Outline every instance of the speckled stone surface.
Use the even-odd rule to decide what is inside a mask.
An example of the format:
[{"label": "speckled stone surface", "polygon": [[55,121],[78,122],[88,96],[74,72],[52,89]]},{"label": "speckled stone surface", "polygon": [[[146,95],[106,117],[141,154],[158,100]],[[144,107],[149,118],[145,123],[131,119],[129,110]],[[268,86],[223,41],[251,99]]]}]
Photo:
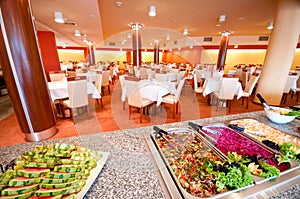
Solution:
[{"label": "speckled stone surface", "polygon": [[[151,153],[147,149],[145,138],[149,138],[149,136],[153,131],[151,126],[147,127],[123,130],[107,133],[102,133],[45,141],[9,146],[0,148],[0,163],[5,165],[10,161],[26,151],[30,150],[37,145],[45,145],[57,143],[67,143],[86,147],[95,150],[109,152],[109,156],[107,161],[99,175],[85,196],[86,199],[95,198],[143,198],[156,199],[165,198],[164,192],[156,173],[157,169],[156,165],[151,161]],[[223,123],[231,120],[243,118],[252,118],[257,119],[280,130],[298,137],[300,137],[296,131],[296,127],[300,127],[300,120],[295,120],[287,125],[277,125],[269,121],[262,111],[256,112],[219,117],[195,120],[191,121],[200,124]],[[300,198],[300,181],[299,184],[291,187],[271,197],[272,199],[279,198]],[[187,128],[189,121],[160,125],[157,126],[164,129],[175,128]]]}]

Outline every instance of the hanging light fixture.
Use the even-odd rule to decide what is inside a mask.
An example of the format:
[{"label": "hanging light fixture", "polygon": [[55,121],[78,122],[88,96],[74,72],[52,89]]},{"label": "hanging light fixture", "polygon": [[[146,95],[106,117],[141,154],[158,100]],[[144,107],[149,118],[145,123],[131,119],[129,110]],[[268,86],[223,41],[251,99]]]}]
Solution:
[{"label": "hanging light fixture", "polygon": [[188,29],[186,27],[183,32],[184,35],[188,35]]},{"label": "hanging light fixture", "polygon": [[156,16],[156,7],[154,6],[150,6],[149,13],[148,12],[149,16],[153,17]]},{"label": "hanging light fixture", "polygon": [[80,30],[75,30],[75,31],[74,35],[78,37],[81,36]]},{"label": "hanging light fixture", "polygon": [[54,12],[55,22],[60,23],[64,23],[65,21],[63,15],[63,13],[61,12]]},{"label": "hanging light fixture", "polygon": [[267,29],[270,30],[274,29],[273,28],[273,22],[270,22],[268,25]]}]

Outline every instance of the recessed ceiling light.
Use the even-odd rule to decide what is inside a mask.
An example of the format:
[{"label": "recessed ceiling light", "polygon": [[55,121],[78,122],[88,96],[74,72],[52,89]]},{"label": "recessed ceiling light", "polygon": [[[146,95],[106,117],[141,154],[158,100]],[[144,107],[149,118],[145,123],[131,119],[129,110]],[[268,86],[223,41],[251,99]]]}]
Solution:
[{"label": "recessed ceiling light", "polygon": [[64,23],[65,21],[63,15],[63,13],[61,12],[54,12],[54,17],[55,17],[54,21],[58,23]]},{"label": "recessed ceiling light", "polygon": [[188,35],[188,29],[186,27],[183,32],[184,35]]},{"label": "recessed ceiling light", "polygon": [[124,3],[120,1],[118,1],[114,3],[117,5],[115,6],[119,7]]},{"label": "recessed ceiling light", "polygon": [[268,25],[267,29],[270,30],[274,29],[273,28],[273,22],[270,22]]},{"label": "recessed ceiling light", "polygon": [[214,25],[218,27],[222,25],[219,23],[218,24]]},{"label": "recessed ceiling light", "polygon": [[240,17],[236,19],[240,20],[244,20],[246,18],[244,17]]},{"label": "recessed ceiling light", "polygon": [[148,12],[149,16],[153,17],[156,16],[156,7],[154,6],[150,6],[149,10],[149,14]]}]

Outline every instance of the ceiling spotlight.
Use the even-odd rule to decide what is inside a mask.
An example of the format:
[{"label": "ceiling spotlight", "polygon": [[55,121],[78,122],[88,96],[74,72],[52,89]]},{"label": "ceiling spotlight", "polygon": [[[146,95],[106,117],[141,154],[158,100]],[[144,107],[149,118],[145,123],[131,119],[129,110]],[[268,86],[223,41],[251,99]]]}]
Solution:
[{"label": "ceiling spotlight", "polygon": [[193,49],[193,45],[190,45],[189,48],[192,49]]},{"label": "ceiling spotlight", "polygon": [[63,13],[61,12],[54,12],[55,22],[60,23],[64,23],[65,21],[63,15]]},{"label": "ceiling spotlight", "polygon": [[183,33],[184,35],[188,35],[188,29],[186,29],[188,28],[184,29]]},{"label": "ceiling spotlight", "polygon": [[238,45],[234,45],[234,48],[237,49],[238,47]]},{"label": "ceiling spotlight", "polygon": [[115,2],[117,7],[120,7],[123,3],[120,1],[116,1],[118,2]]},{"label": "ceiling spotlight", "polygon": [[226,15],[220,15],[219,17],[219,21],[220,23],[225,22],[226,18]]},{"label": "ceiling spotlight", "polygon": [[273,22],[270,22],[267,28],[268,30],[272,30],[273,28]]},{"label": "ceiling spotlight", "polygon": [[62,46],[62,48],[66,48],[67,44],[68,43],[63,43]]},{"label": "ceiling spotlight", "polygon": [[156,16],[156,7],[154,6],[150,6],[149,13],[148,12],[149,16],[153,17]]},{"label": "ceiling spotlight", "polygon": [[82,36],[81,35],[80,30],[75,30],[75,34],[74,35],[78,37]]},{"label": "ceiling spotlight", "polygon": [[85,43],[89,42],[88,41],[86,37],[87,36],[84,36],[83,41]]},{"label": "ceiling spotlight", "polygon": [[131,33],[129,31],[127,34],[127,38],[131,38]]},{"label": "ceiling spotlight", "polygon": [[167,39],[169,42],[170,38],[170,35],[167,35],[166,37],[166,41]]},{"label": "ceiling spotlight", "polygon": [[178,47],[179,52],[181,49],[181,47]]}]

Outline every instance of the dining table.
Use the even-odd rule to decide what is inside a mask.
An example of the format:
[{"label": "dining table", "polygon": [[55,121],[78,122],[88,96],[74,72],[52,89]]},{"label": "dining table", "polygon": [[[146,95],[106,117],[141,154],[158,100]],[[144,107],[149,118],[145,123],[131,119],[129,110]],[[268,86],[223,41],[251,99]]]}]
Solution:
[{"label": "dining table", "polygon": [[[212,95],[214,91],[215,92],[220,91],[222,79],[218,78],[206,78],[203,85],[203,91],[202,95],[205,97],[208,96],[207,103],[209,105],[213,103],[212,100],[211,93]],[[243,95],[243,90],[242,86],[240,82],[239,81],[235,89],[235,94],[237,97],[237,99],[241,98]]]},{"label": "dining table", "polygon": [[96,78],[96,71],[89,71],[85,73],[77,73],[76,76],[85,76],[88,82],[95,82]]},{"label": "dining table", "polygon": [[174,82],[159,82],[154,79],[141,80],[137,81],[128,80],[124,79],[124,85],[122,90],[121,101],[125,102],[126,98],[130,95],[133,90],[139,87],[140,87],[140,91],[142,99],[148,99],[154,102],[157,102],[157,107],[161,104],[163,96],[167,95],[168,94],[174,94],[176,91],[176,86]]},{"label": "dining table", "polygon": [[[68,92],[68,85],[67,81],[58,81],[54,82],[48,82],[48,86],[51,98],[54,103],[55,100],[67,98],[69,97]],[[93,83],[89,82],[87,82],[87,92],[89,96],[90,94],[93,99],[100,99],[101,97],[100,93],[99,92]]]}]

